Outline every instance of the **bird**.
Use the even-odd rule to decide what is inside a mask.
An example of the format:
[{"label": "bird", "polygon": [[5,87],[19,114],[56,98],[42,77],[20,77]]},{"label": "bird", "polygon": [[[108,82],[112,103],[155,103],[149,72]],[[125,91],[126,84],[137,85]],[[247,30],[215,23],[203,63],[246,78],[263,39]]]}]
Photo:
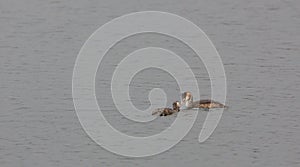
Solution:
[{"label": "bird", "polygon": [[173,104],[173,108],[159,108],[153,111],[152,114],[153,115],[159,114],[159,116],[164,116],[171,115],[180,111],[180,103],[179,101],[175,101]]},{"label": "bird", "polygon": [[191,93],[192,92],[183,92],[181,98],[182,96],[181,105],[184,105],[187,109],[198,108],[208,109],[213,108],[228,108],[228,107],[221,103],[213,100],[208,99],[197,101],[193,101],[193,97]]}]

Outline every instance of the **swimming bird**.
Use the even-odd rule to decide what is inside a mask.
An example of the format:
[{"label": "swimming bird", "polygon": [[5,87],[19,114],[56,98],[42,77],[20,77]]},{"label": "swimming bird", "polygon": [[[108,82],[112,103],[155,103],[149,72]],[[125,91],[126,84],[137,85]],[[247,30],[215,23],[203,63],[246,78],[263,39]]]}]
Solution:
[{"label": "swimming bird", "polygon": [[193,97],[191,93],[192,92],[185,92],[183,93],[182,94],[182,99],[181,104],[185,104],[184,105],[187,109],[196,108],[202,108],[206,109],[215,108],[228,108],[228,107],[221,103],[213,100],[207,99],[193,102]]},{"label": "swimming bird", "polygon": [[176,100],[173,104],[173,109],[169,108],[159,108],[153,111],[152,114],[153,115],[160,114],[158,115],[163,116],[172,115],[172,114],[180,111],[180,103],[177,101]]}]

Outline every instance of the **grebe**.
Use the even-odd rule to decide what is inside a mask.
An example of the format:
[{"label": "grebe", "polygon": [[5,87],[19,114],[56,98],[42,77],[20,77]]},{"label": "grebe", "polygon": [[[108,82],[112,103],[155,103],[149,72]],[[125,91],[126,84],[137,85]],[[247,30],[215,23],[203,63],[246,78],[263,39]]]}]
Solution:
[{"label": "grebe", "polygon": [[159,114],[161,116],[165,116],[170,115],[172,114],[180,111],[180,103],[177,101],[173,103],[173,109],[169,108],[159,108],[153,111],[152,115]]},{"label": "grebe", "polygon": [[184,92],[182,95],[182,99],[181,104],[185,104],[184,105],[187,109],[196,108],[202,108],[206,109],[215,108],[228,108],[228,107],[221,103],[213,100],[207,99],[193,102],[193,97],[191,93],[189,92]]}]

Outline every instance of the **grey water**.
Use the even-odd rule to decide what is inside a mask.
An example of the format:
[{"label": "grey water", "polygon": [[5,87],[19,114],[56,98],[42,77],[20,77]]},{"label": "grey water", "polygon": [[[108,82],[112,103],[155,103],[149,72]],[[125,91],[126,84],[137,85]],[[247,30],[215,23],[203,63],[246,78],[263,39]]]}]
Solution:
[{"label": "grey water", "polygon": [[[0,152],[0,167],[18,166],[165,166],[300,166],[300,108],[299,104],[300,94],[300,14],[300,2],[296,0],[213,1],[203,0],[186,0],[144,1],[136,0],[125,2],[120,0],[104,1],[91,0],[85,1],[30,0],[26,1],[8,0],[0,0],[0,7]],[[207,34],[216,47],[222,59],[227,79],[227,95],[226,104],[231,107],[224,112],[219,124],[210,138],[203,143],[198,144],[198,136],[207,112],[200,112],[192,129],[176,146],[161,154],[142,158],[128,158],[111,153],[95,143],[84,131],[76,115],[72,97],[72,77],[74,65],[80,49],[89,36],[102,25],[114,18],[130,13],[145,10],[165,11],[176,14],[191,20]],[[168,127],[177,116],[162,117],[148,123],[135,123],[122,117],[117,111],[110,97],[110,81],[113,70],[122,58],[137,49],[149,46],[161,47],[171,50],[182,57],[194,71],[203,97],[210,98],[210,81],[204,65],[190,49],[178,40],[157,34],[148,33],[133,36],[121,41],[108,52],[98,70],[96,78],[96,94],[99,105],[103,107],[103,113],[109,122],[118,130],[129,135],[144,136],[155,134]],[[168,105],[179,97],[179,86],[172,75],[157,69],[146,69],[135,76],[130,85],[131,102],[138,108],[143,110],[149,107],[148,92],[154,88],[162,88],[168,96]]]}]

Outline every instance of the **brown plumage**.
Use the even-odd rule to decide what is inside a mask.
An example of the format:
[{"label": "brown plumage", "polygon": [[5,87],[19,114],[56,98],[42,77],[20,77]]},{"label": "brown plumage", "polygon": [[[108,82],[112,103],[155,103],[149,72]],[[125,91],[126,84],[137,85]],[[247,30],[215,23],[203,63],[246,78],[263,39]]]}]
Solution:
[{"label": "brown plumage", "polygon": [[152,114],[152,115],[159,114],[161,116],[163,116],[172,115],[172,114],[180,111],[180,103],[177,101],[173,103],[173,109],[169,108],[159,108],[155,110]]},{"label": "brown plumage", "polygon": [[184,92],[182,95],[182,104],[183,104],[188,108],[202,108],[206,109],[215,108],[228,108],[228,107],[221,103],[213,100],[207,99],[193,102],[193,97],[191,93],[189,92]]}]

